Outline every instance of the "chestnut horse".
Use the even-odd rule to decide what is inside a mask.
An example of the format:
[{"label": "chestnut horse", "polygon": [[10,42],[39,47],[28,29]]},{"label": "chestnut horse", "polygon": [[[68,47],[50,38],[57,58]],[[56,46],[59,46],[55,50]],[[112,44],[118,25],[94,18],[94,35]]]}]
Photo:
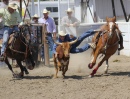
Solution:
[{"label": "chestnut horse", "polygon": [[97,38],[98,35],[98,41],[96,45],[96,47],[93,51],[92,54],[93,58],[91,62],[91,64],[90,62],[88,66],[91,70],[96,63],[97,58],[99,55],[100,54],[104,54],[104,57],[103,58],[94,69],[90,75],[89,77],[93,77],[96,73],[98,69],[102,64],[105,60],[106,61],[106,65],[105,72],[106,74],[108,70],[108,59],[117,51],[118,47],[118,43],[120,39],[119,38],[119,34],[117,28],[117,24],[115,23],[116,19],[115,17],[113,18],[109,18],[107,17],[106,19],[107,23],[105,25],[101,26],[101,30],[103,30],[99,35],[99,32],[97,32],[94,36],[92,41],[95,42],[96,42]]},{"label": "chestnut horse", "polygon": [[[22,30],[18,32],[13,32],[15,33],[11,35],[8,41],[8,45],[7,45],[4,55],[4,61],[8,66],[8,67],[11,71],[14,77],[17,78],[22,78],[24,75],[24,70],[26,74],[28,73],[27,69],[23,66],[21,62],[26,59],[28,59],[32,62],[31,63],[32,66],[28,66],[28,69],[32,70],[34,68],[35,64],[33,59],[31,53],[29,46],[29,42],[26,36],[26,33],[30,31],[29,30],[28,26],[24,26]],[[8,58],[15,59],[20,68],[21,71],[18,75],[14,73],[14,72],[11,65],[10,64],[8,60]],[[22,31],[23,30],[25,31]]]}]

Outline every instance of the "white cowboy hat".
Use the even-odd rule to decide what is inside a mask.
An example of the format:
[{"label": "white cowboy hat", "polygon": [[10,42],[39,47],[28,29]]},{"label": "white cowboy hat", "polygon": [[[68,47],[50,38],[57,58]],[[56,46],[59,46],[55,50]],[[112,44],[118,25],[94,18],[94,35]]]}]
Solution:
[{"label": "white cowboy hat", "polygon": [[70,8],[69,8],[65,11],[68,12],[72,12],[74,11]]},{"label": "white cowboy hat", "polygon": [[49,13],[51,12],[46,9],[43,9],[43,13]]},{"label": "white cowboy hat", "polygon": [[63,31],[60,31],[58,34],[61,36],[66,36],[68,34]]},{"label": "white cowboy hat", "polygon": [[14,3],[9,3],[8,7],[9,7],[15,10],[18,8],[18,5]]},{"label": "white cowboy hat", "polygon": [[32,18],[39,18],[39,17],[36,13],[33,17],[32,15]]}]

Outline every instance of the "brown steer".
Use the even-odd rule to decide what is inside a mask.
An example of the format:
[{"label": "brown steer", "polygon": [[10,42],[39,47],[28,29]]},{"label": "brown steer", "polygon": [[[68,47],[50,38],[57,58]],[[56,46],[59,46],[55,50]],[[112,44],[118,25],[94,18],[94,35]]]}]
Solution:
[{"label": "brown steer", "polygon": [[59,77],[57,76],[58,72],[59,71],[57,70],[62,71],[63,78],[64,76],[65,78],[65,74],[68,69],[70,55],[69,52],[70,54],[70,49],[71,45],[77,42],[77,39],[71,42],[66,42],[60,43],[54,42],[58,45],[56,49],[56,54],[53,55],[55,69],[56,71],[56,73],[54,77],[55,78]]}]

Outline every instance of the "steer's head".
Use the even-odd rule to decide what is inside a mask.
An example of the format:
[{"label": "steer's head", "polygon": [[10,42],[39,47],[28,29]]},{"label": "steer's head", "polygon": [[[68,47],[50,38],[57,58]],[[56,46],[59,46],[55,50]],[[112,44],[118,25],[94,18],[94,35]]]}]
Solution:
[{"label": "steer's head", "polygon": [[69,56],[71,45],[77,42],[77,39],[71,42],[67,42],[59,43],[54,41],[54,43],[58,44],[61,48],[62,51],[64,55],[64,57],[69,57]]}]

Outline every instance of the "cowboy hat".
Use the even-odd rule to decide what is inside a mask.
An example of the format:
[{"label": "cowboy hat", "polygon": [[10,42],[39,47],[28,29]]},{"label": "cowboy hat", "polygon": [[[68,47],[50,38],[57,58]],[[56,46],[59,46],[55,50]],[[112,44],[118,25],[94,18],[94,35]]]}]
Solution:
[{"label": "cowboy hat", "polygon": [[68,34],[63,31],[60,31],[58,34],[61,36],[66,36]]},{"label": "cowboy hat", "polygon": [[32,15],[32,18],[39,18],[39,17],[36,13],[33,17]]},{"label": "cowboy hat", "polygon": [[65,11],[68,12],[72,12],[74,11],[70,8],[69,8]]},{"label": "cowboy hat", "polygon": [[15,10],[18,8],[18,5],[14,3],[11,3],[7,6]]},{"label": "cowboy hat", "polygon": [[46,9],[43,9],[43,13],[49,13],[51,12]]}]

